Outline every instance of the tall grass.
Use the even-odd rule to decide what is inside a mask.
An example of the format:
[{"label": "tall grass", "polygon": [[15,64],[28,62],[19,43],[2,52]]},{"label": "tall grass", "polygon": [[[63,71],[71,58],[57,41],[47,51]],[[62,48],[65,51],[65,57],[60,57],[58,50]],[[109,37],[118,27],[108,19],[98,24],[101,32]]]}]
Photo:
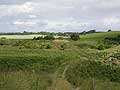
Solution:
[{"label": "tall grass", "polygon": [[[12,40],[4,39],[0,40],[0,90],[74,90],[78,89],[83,90],[119,90],[120,88],[120,66],[108,62],[104,63],[103,60],[107,57],[113,57],[119,59],[119,55],[118,51],[119,47],[113,47],[101,51],[96,49],[98,44],[98,39],[101,40],[104,38],[106,34],[108,38],[109,34],[110,34],[110,36],[117,33],[115,32],[111,32],[107,33],[99,33],[92,36],[90,35],[82,36],[80,41],[65,40],[68,42],[59,41],[59,40],[54,41],[50,41],[46,40],[47,41],[35,40]],[[94,37],[99,37],[97,38],[93,40]]]}]

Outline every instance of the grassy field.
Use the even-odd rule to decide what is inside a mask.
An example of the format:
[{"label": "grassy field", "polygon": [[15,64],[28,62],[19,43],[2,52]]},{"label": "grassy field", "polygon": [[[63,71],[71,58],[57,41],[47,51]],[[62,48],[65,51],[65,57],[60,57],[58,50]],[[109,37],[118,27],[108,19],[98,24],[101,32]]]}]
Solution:
[{"label": "grassy field", "polygon": [[81,35],[81,39],[86,40],[102,40],[106,37],[115,37],[115,36],[120,34],[120,31],[114,31],[110,32],[103,32],[91,34]]},{"label": "grassy field", "polygon": [[[97,33],[91,34],[81,35],[81,39],[77,41],[73,41],[69,39],[57,40],[31,40],[32,35],[28,35],[31,37],[25,36],[20,36],[23,38],[17,38],[11,35],[10,35],[9,39],[0,39],[0,90],[120,90],[120,64],[105,61],[107,57],[108,59],[113,56],[119,61],[120,59],[120,50],[119,52],[120,45],[110,45],[112,46],[103,50],[99,50],[98,47],[101,43],[104,44],[102,40],[106,37],[115,37],[120,34],[120,31],[115,31],[117,32],[111,32]],[[13,39],[14,37],[14,40],[10,40]],[[25,39],[30,39],[28,40]]]},{"label": "grassy field", "polygon": [[33,39],[33,37],[43,36],[45,35],[1,35],[0,38],[4,37],[8,39]]},{"label": "grassy field", "polygon": [[[1,38],[14,39],[33,39],[35,37],[44,37],[46,35],[40,35],[34,34],[32,35],[0,35],[0,39]],[[59,36],[55,36],[55,38],[61,37]],[[67,38],[69,37],[64,37],[63,35],[63,38]]]}]

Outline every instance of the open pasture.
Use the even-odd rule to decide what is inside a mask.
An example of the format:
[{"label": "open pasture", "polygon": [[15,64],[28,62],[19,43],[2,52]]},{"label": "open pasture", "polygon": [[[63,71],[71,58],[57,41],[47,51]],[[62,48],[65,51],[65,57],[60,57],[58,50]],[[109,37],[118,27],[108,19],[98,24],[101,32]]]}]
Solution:
[{"label": "open pasture", "polygon": [[[61,40],[58,39],[54,40],[32,40],[32,38],[40,35],[6,35],[0,36],[1,37],[5,37],[8,39],[0,39],[0,90],[76,90],[80,88],[80,90],[119,90],[120,88],[120,64],[115,62],[119,62],[120,56],[120,50],[119,52],[120,45],[118,44],[113,44],[109,47],[108,48],[109,44],[105,44],[105,46],[103,41],[105,37],[118,37],[116,36],[120,34],[119,30],[118,32],[112,32],[94,33],[92,34],[80,35],[80,40],[76,41],[74,41],[70,39],[65,39],[65,38]],[[99,45],[100,47],[102,43],[104,45],[103,50],[99,50]],[[116,60],[118,61],[112,61],[112,59]]]}]

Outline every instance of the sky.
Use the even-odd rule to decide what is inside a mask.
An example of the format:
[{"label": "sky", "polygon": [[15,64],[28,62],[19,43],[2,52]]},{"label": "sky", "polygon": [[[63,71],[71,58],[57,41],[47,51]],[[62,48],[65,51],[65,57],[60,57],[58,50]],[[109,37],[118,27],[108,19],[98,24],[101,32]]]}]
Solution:
[{"label": "sky", "polygon": [[92,29],[103,31],[110,29],[115,30],[120,30],[120,0],[0,0],[0,32],[21,32],[25,31],[36,32],[44,31],[55,32],[80,32],[90,30],[94,30]]}]

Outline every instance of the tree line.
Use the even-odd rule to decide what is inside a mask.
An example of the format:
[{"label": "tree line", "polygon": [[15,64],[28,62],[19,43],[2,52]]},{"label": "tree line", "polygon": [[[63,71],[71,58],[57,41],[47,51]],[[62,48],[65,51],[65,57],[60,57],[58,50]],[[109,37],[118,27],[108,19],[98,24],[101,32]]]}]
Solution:
[{"label": "tree line", "polygon": [[65,36],[70,36],[72,34],[83,34],[96,33],[98,31],[94,30],[88,30],[90,31],[77,32],[43,32],[45,31],[37,32],[30,32],[26,31],[20,32],[0,32],[0,35],[26,35],[37,34],[48,35],[52,34],[52,35]]}]

